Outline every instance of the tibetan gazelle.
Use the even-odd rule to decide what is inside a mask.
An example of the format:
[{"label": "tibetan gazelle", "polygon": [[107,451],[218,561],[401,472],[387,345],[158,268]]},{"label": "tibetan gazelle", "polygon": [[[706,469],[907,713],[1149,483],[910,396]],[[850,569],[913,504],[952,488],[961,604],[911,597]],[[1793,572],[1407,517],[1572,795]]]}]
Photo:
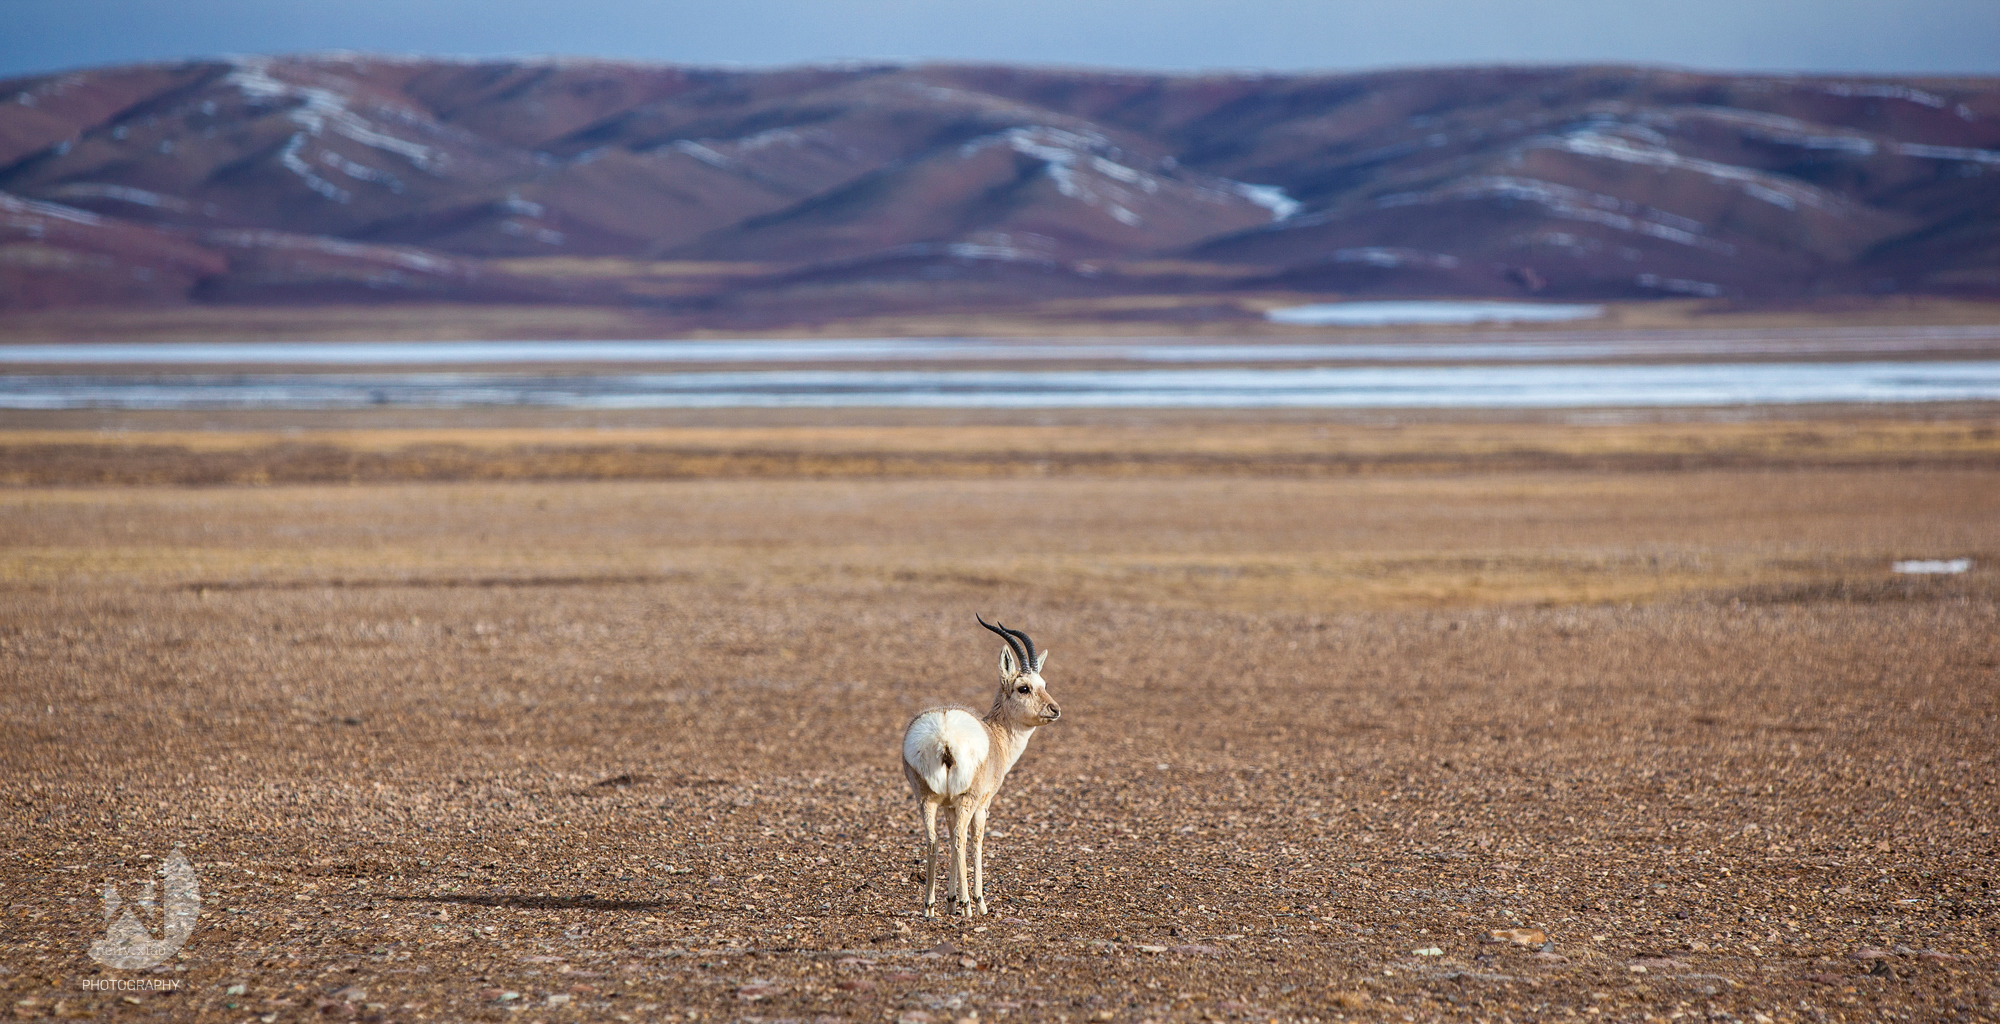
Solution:
[{"label": "tibetan gazelle", "polygon": [[[1046,660],[1026,634],[979,620],[980,624],[1007,641],[999,657],[999,687],[990,709],[982,716],[966,707],[950,706],[927,709],[910,721],[901,744],[905,775],[920,804],[926,841],[924,915],[935,918],[937,880],[941,865],[936,820],[940,808],[948,809],[952,873],[950,893],[961,916],[970,917],[976,900],[978,914],[988,913],[983,894],[983,841],[989,804],[1039,726],[1056,721],[1062,715],[1039,673]],[[973,860],[971,884],[967,884],[967,844],[969,833]]]}]

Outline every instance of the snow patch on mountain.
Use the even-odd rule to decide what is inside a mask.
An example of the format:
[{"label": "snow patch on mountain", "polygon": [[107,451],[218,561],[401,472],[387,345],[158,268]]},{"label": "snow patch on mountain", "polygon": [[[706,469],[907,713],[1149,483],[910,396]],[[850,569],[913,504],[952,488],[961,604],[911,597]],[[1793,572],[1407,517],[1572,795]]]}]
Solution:
[{"label": "snow patch on mountain", "polygon": [[970,155],[991,145],[1004,144],[1016,152],[1044,162],[1044,172],[1054,183],[1061,194],[1102,210],[1127,227],[1139,227],[1144,220],[1130,208],[1141,200],[1141,194],[1155,193],[1160,189],[1159,179],[1110,158],[1121,153],[1104,135],[1037,125],[1018,127],[966,143],[961,149],[961,155]]},{"label": "snow patch on mountain", "polygon": [[[382,131],[351,109],[348,98],[335,90],[288,82],[273,76],[271,59],[258,57],[238,58],[223,81],[256,103],[294,103],[285,116],[304,131],[295,133],[280,154],[281,163],[304,181],[316,193],[329,200],[345,204],[352,201],[352,193],[318,177],[302,154],[310,139],[329,133],[377,150],[403,156],[418,170],[440,174],[447,160],[441,151]],[[358,180],[380,182],[400,193],[403,185],[395,176],[341,156],[335,164],[322,158],[323,162]],[[406,120],[414,117],[406,111],[401,113]]]},{"label": "snow patch on mountain", "polygon": [[1862,156],[1873,155],[1879,147],[1875,141],[1865,136],[1772,113],[1719,106],[1696,106],[1665,112],[1668,117],[1684,116],[1732,124],[1746,137],[1813,150],[1843,151]]},{"label": "snow patch on mountain", "polygon": [[681,140],[672,144],[673,149],[708,165],[725,170],[733,170],[737,167],[735,161],[703,143],[689,140]]},{"label": "snow patch on mountain", "polygon": [[1694,295],[1704,297],[1717,297],[1723,293],[1723,289],[1716,284],[1686,279],[1672,278],[1665,278],[1649,273],[1643,273],[1635,276],[1635,283],[1644,288],[1678,294]]},{"label": "snow patch on mountain", "polygon": [[133,187],[106,183],[90,182],[79,182],[62,185],[47,194],[63,198],[84,198],[107,199],[175,212],[187,212],[192,205],[181,199]]},{"label": "snow patch on mountain", "polygon": [[1971,162],[1981,164],[2000,164],[2000,151],[1922,144],[1906,143],[1896,145],[1897,152],[1902,155],[1933,159]]},{"label": "snow patch on mountain", "polygon": [[1460,265],[1460,259],[1449,255],[1399,247],[1357,247],[1334,250],[1330,258],[1333,263],[1356,263],[1385,268],[1422,267],[1437,269],[1451,269]]},{"label": "snow patch on mountain", "polygon": [[1245,199],[1270,211],[1274,223],[1288,221],[1304,207],[1301,202],[1290,197],[1281,187],[1234,181],[1229,184]]},{"label": "snow patch on mountain", "polygon": [[1950,103],[1946,98],[1933,93],[1905,85],[1881,83],[1830,83],[1821,85],[1821,91],[1834,96],[1849,97],[1898,99],[1937,109],[1944,109]]},{"label": "snow patch on mountain", "polygon": [[1286,221],[1303,207],[1277,186],[1255,184],[1196,174],[1181,169],[1171,156],[1159,160],[1150,171],[1132,166],[1126,153],[1101,133],[1039,125],[1015,127],[962,144],[959,155],[968,156],[999,144],[1044,163],[1043,170],[1061,194],[1102,210],[1126,226],[1141,227],[1144,219],[1135,211],[1149,198],[1170,190],[1176,194],[1218,204],[1247,202],[1270,211],[1272,222]]},{"label": "snow patch on mountain", "polygon": [[1377,208],[1495,199],[1531,202],[1562,218],[1587,222],[1660,239],[1721,254],[1734,254],[1734,246],[1705,236],[1705,226],[1694,220],[1610,196],[1537,179],[1503,176],[1470,178],[1432,191],[1387,194],[1374,200]]},{"label": "snow patch on mountain", "polygon": [[901,258],[943,256],[964,260],[1030,264],[1047,267],[1059,267],[1063,265],[1043,251],[1043,246],[1026,247],[1014,244],[1006,233],[982,235],[968,241],[908,243],[877,252],[821,264],[822,268],[866,264]]},{"label": "snow patch on mountain", "polygon": [[393,174],[349,159],[334,150],[328,149],[321,151],[319,159],[321,163],[353,179],[381,184],[394,194],[401,195],[405,189],[404,183]]},{"label": "snow patch on mountain", "polygon": [[318,176],[310,164],[300,155],[309,142],[306,133],[300,132],[292,135],[279,155],[280,164],[300,177],[312,191],[333,202],[348,204],[352,199],[352,193]]},{"label": "snow patch on mountain", "polygon": [[243,248],[262,248],[312,251],[335,256],[392,263],[403,268],[429,274],[471,277],[478,276],[477,266],[414,249],[351,242],[324,236],[309,236],[263,229],[242,229],[209,232],[204,238],[212,243]]},{"label": "snow patch on mountain", "polygon": [[[0,191],[0,212],[21,215],[47,217],[93,227],[103,226],[108,222],[95,214],[69,206],[24,198]],[[10,217],[8,226],[25,226],[25,222]]]},{"label": "snow patch on mountain", "polygon": [[1668,148],[1637,144],[1627,139],[1588,128],[1557,137],[1534,140],[1529,145],[1556,149],[1591,158],[1614,160],[1654,167],[1689,171],[1720,181],[1732,183],[1754,198],[1791,210],[1801,205],[1838,215],[1844,212],[1842,203],[1834,196],[1810,185],[1756,169],[1684,156]]}]

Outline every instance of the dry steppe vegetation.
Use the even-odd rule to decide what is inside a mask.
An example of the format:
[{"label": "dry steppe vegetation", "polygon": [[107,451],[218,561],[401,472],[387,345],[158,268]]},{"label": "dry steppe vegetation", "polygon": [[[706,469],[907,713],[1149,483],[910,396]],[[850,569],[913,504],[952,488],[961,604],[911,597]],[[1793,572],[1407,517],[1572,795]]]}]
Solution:
[{"label": "dry steppe vegetation", "polygon": [[[584,423],[377,414],[315,418],[298,434],[255,416],[14,418],[0,444],[0,838],[0,990],[17,1019],[501,1021],[2000,1020],[2000,468],[1991,407],[1905,412],[1467,417],[1073,417],[1069,420],[660,417]],[[988,847],[993,916],[966,923],[917,918],[917,822],[894,759],[897,730],[926,702],[987,698],[996,648],[974,611],[1032,633],[1065,718],[1038,736],[1000,798]],[[113,972],[87,959],[106,879],[135,883],[178,844],[200,870],[203,915],[185,950],[151,972]],[[601,450],[610,467],[705,454],[717,463],[687,471],[519,471]],[[1892,559],[1971,557],[1963,576],[1894,575]],[[311,452],[387,470],[311,476]],[[108,977],[179,982],[177,991],[95,991]]]},{"label": "dry steppe vegetation", "polygon": [[[714,338],[1019,337],[1023,338],[1214,337],[1221,322],[1233,338],[1325,339],[1326,328],[1264,321],[1268,309],[1342,298],[1313,292],[1214,292],[1177,288],[1160,294],[1016,301],[1001,310],[830,313],[796,322],[707,325],[645,307],[401,302],[372,305],[202,305],[162,308],[13,309],[0,323],[0,343],[144,342],[391,341]],[[1994,302],[1929,296],[1835,297],[1791,304],[1675,299],[1607,303],[1605,315],[1589,320],[1518,327],[1521,331],[1704,330],[1983,326],[1995,323]],[[586,279],[612,273],[669,280],[691,268],[683,263],[632,266],[629,261],[578,260],[552,265],[537,260],[536,271]],[[1362,339],[1408,333],[1408,328],[1352,328],[1341,336]],[[1493,335],[1492,326],[1435,326],[1424,333]],[[702,269],[727,278],[721,266]]]}]

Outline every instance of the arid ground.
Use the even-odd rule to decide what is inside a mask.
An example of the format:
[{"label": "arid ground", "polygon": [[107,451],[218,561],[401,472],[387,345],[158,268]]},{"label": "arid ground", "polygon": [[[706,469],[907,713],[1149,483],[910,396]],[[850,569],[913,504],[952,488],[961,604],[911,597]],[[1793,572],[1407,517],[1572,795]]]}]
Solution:
[{"label": "arid ground", "polygon": [[[0,424],[0,932],[0,991],[15,1018],[193,1021],[402,1021],[1997,1020],[2000,1004],[2000,408],[1671,414],[986,417],[632,417],[615,423],[362,413],[285,426],[253,416],[16,416]],[[1023,629],[1051,653],[1045,674],[1065,716],[1038,736],[999,797],[988,844],[989,915],[968,923],[918,916],[918,820],[896,762],[899,728],[927,703],[987,701],[998,647],[974,613]],[[183,950],[156,968],[122,972],[92,962],[109,880],[129,906],[176,846],[198,870],[201,915]],[[1971,558],[1960,575],[1895,575],[1892,560]]]}]

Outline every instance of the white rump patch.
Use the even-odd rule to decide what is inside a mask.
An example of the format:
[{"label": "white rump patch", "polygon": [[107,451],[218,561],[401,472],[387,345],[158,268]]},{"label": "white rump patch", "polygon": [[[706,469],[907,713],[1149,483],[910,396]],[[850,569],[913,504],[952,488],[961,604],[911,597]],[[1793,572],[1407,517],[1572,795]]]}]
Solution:
[{"label": "white rump patch", "polygon": [[988,757],[990,745],[986,730],[977,718],[964,710],[946,709],[924,713],[912,722],[906,733],[903,746],[903,757],[933,792],[946,797],[957,797],[970,789],[975,770]]}]

